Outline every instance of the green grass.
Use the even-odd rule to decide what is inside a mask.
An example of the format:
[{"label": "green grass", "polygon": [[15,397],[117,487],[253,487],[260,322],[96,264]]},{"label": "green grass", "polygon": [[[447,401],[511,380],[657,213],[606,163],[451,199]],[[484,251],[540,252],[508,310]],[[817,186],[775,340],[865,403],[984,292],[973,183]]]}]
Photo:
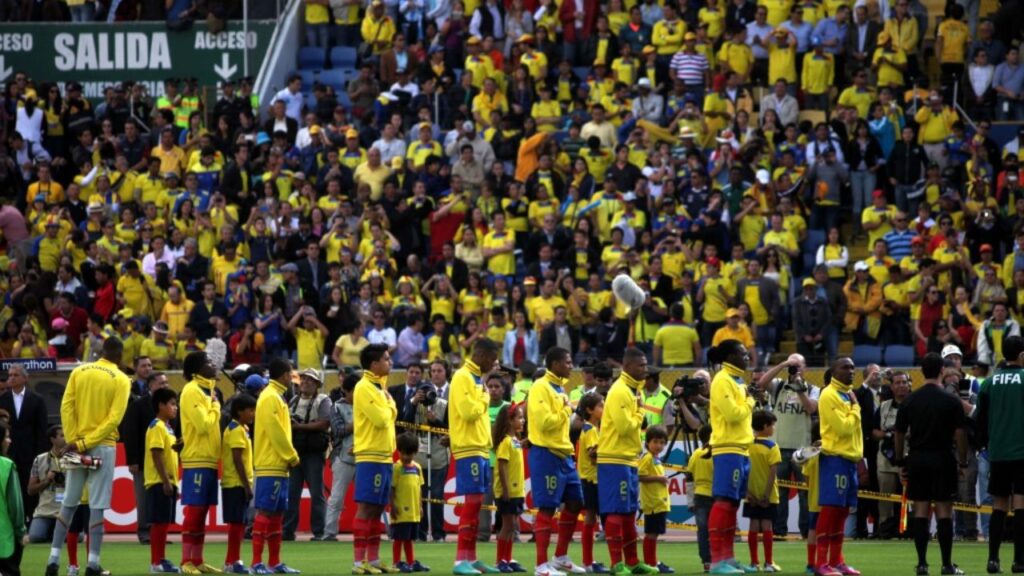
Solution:
[{"label": "green grass", "polygon": [[[847,542],[844,548],[846,560],[867,576],[912,575],[917,561],[912,542]],[[282,555],[285,562],[309,575],[348,575],[352,562],[351,542],[322,543],[285,542]],[[116,576],[148,573],[149,547],[135,543],[109,542],[103,547],[102,564]],[[669,542],[659,545],[659,559],[676,569],[678,575],[702,574],[695,542]],[[419,544],[416,549],[416,557],[439,574],[450,573],[455,547],[453,543],[441,544]],[[984,543],[955,543],[954,560],[969,575],[984,575],[987,549]],[[803,542],[781,542],[775,544],[775,561],[789,574],[802,574],[807,551]],[[47,545],[31,545],[26,549],[22,565],[22,573],[29,576],[42,576],[48,550]],[[534,549],[532,544],[524,542],[515,547],[513,553],[529,570],[533,567]],[[213,543],[206,546],[206,561],[218,566],[223,562],[225,543]],[[929,547],[929,558],[933,575],[939,575],[939,550],[934,540]],[[493,564],[495,549],[493,544],[481,544],[478,549],[481,558]],[[1004,543],[1003,550],[1004,573],[1009,574],[1013,543]],[[600,541],[594,549],[597,560],[607,562],[607,547]],[[746,544],[737,542],[735,549],[740,562],[749,560]],[[167,548],[170,559],[176,563],[180,560],[180,545],[173,543]],[[391,544],[385,540],[382,544],[382,557],[391,561]],[[248,563],[251,558],[250,542],[243,543],[243,559]],[[570,553],[575,560],[580,560],[579,545],[573,545]],[[79,552],[80,562],[86,559],[83,543]],[[66,566],[66,553],[61,561]],[[62,565],[61,576],[67,572]]]}]

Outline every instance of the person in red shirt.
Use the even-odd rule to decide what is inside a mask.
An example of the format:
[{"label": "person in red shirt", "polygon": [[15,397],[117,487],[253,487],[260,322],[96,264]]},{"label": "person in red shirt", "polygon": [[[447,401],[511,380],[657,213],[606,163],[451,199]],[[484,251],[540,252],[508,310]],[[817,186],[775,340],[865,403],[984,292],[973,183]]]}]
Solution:
[{"label": "person in red shirt", "polygon": [[246,364],[257,365],[263,363],[264,343],[264,338],[262,334],[258,332],[252,320],[247,320],[241,330],[235,332],[231,337],[229,343],[229,347],[232,359],[235,364]]},{"label": "person in red shirt", "polygon": [[[67,335],[67,343],[72,350],[77,350],[81,337],[88,329],[88,312],[75,304],[75,296],[70,292],[62,292],[58,298],[57,305],[51,314],[51,320],[62,319],[67,323],[63,333]],[[51,336],[57,336],[56,331],[51,330]]]},{"label": "person in red shirt", "polygon": [[95,277],[97,286],[95,292],[93,308],[93,312],[100,315],[104,321],[108,321],[113,313],[116,302],[116,293],[114,284],[112,281],[114,274],[113,268],[107,264],[103,264],[96,268],[95,273]]}]

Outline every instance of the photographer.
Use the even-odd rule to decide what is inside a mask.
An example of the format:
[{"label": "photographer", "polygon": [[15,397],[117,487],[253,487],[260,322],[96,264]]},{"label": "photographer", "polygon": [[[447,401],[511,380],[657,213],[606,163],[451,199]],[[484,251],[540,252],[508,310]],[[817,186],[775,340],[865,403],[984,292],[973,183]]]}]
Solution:
[{"label": "photographer", "polygon": [[[792,456],[795,451],[811,444],[814,419],[818,409],[819,388],[804,382],[805,358],[799,354],[792,354],[783,362],[773,367],[762,375],[758,383],[759,387],[768,395],[771,408],[777,418],[775,438],[783,457],[777,471],[778,479],[803,482],[804,478],[800,468],[792,463]],[[788,535],[789,504],[787,498],[782,498],[778,506],[773,527],[774,535],[783,536]],[[798,491],[799,510],[798,525],[801,533],[805,538],[808,530],[807,491]]]},{"label": "photographer", "polygon": [[[418,363],[407,367],[407,384],[389,389],[398,404],[399,421],[418,426],[423,425],[439,428],[447,428],[447,403],[442,393],[448,378],[448,367],[443,361],[435,361],[429,365],[430,380],[422,380],[423,368]],[[447,478],[449,460],[448,449],[448,437],[440,434],[415,431],[421,445],[415,459],[425,476],[422,488],[422,497],[440,500],[444,499],[444,484]],[[419,538],[425,541],[430,537],[436,542],[443,542],[445,537],[444,526],[444,505],[433,502],[423,508],[428,512],[421,518]],[[412,395],[407,397],[396,396],[396,389],[403,389]]]},{"label": "photographer", "polygon": [[[910,378],[906,372],[894,372],[891,383],[892,398],[882,401],[872,436],[880,443],[877,459],[877,472],[880,492],[890,494],[898,494],[901,486],[897,461],[906,456],[906,452],[897,456],[895,449],[894,434],[897,416],[901,405],[911,391]],[[899,512],[898,503],[880,502],[879,507],[879,526],[875,534],[882,539],[890,539],[898,536],[898,522]]]},{"label": "photographer", "polygon": [[292,432],[292,442],[300,458],[300,464],[290,470],[288,507],[283,526],[283,540],[294,540],[299,518],[299,507],[303,485],[308,485],[311,499],[310,524],[314,541],[322,541],[326,504],[323,485],[326,451],[328,446],[332,404],[328,396],[320,392],[322,378],[318,370],[306,369],[300,373],[299,394],[293,397],[289,403]]},{"label": "photographer", "polygon": [[697,441],[697,432],[703,424],[707,423],[707,413],[710,379],[710,374],[704,370],[698,370],[691,376],[680,377],[673,385],[671,396],[671,400],[667,405],[663,420],[671,438],[675,437],[675,430],[682,427],[682,437],[686,443],[685,447],[688,453],[692,453],[698,446]]}]

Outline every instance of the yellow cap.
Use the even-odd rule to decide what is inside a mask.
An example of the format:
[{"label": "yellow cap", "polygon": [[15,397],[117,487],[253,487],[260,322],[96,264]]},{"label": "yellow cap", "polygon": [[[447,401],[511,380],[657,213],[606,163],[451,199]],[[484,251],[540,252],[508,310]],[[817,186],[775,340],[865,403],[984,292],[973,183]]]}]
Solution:
[{"label": "yellow cap", "polygon": [[684,41],[696,40],[697,38],[696,34],[692,32],[686,32],[684,36]]},{"label": "yellow cap", "polygon": [[726,317],[729,318],[740,315],[739,310],[736,308],[729,308],[726,312]]},{"label": "yellow cap", "polygon": [[532,43],[534,39],[532,35],[530,34],[523,34],[518,38],[517,42],[520,43]]},{"label": "yellow cap", "polygon": [[466,42],[467,45],[478,45],[481,43],[481,39],[479,37],[475,36],[471,36]]},{"label": "yellow cap", "polygon": [[346,138],[358,138],[359,134],[359,133],[356,129],[352,128],[351,128],[346,131]]},{"label": "yellow cap", "polygon": [[806,288],[807,287],[817,287],[817,285],[814,279],[809,277],[804,279],[802,283],[802,287]]},{"label": "yellow cap", "polygon": [[321,133],[321,129],[319,125],[314,125],[309,128],[309,134],[312,135],[316,135]]},{"label": "yellow cap", "polygon": [[656,53],[656,49],[654,46],[648,45],[642,49],[642,54],[644,55],[648,55]]}]

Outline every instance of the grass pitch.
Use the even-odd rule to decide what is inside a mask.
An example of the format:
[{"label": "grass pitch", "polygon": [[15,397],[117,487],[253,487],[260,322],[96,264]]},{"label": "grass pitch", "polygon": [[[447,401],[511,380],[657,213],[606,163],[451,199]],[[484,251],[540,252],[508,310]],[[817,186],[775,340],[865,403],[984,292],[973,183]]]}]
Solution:
[{"label": "grass pitch", "polygon": [[[917,561],[912,542],[848,541],[843,549],[849,564],[862,571],[865,576],[912,575]],[[352,545],[350,541],[319,543],[298,541],[284,543],[282,554],[284,562],[308,575],[349,575],[352,562]],[[103,546],[102,565],[115,576],[147,574],[149,567],[149,547],[133,542],[108,542]],[[695,542],[662,542],[659,546],[659,559],[675,569],[679,575],[695,575],[703,573]],[[416,557],[438,574],[450,574],[455,548],[451,536],[446,544],[417,544]],[[983,543],[958,543],[954,545],[954,561],[969,575],[984,575],[988,547]],[[807,549],[802,541],[792,542],[777,542],[774,547],[776,564],[780,565],[786,574],[803,574]],[[22,564],[22,575],[43,576],[49,546],[36,544],[26,548]],[[514,547],[513,556],[532,572],[535,558],[533,544],[522,542]],[[207,543],[204,557],[210,565],[222,566],[226,547],[225,543]],[[940,557],[937,543],[932,541],[928,550],[932,576],[940,574]],[[478,555],[492,565],[496,547],[491,543],[478,545]],[[1012,559],[1012,543],[1004,543],[1002,551],[1003,571],[1009,575]],[[180,548],[175,535],[168,547],[169,559],[177,565],[180,560]],[[736,542],[735,551],[741,563],[749,561],[747,543]],[[607,563],[607,547],[602,541],[595,544],[595,559]],[[391,542],[385,541],[381,545],[382,559],[391,562]],[[247,565],[251,559],[251,543],[247,540],[243,545],[242,556]],[[569,553],[576,561],[580,561],[580,547],[575,543]],[[79,544],[79,560],[84,563],[87,555],[83,544]],[[66,575],[66,551],[62,556],[61,576]]]}]

